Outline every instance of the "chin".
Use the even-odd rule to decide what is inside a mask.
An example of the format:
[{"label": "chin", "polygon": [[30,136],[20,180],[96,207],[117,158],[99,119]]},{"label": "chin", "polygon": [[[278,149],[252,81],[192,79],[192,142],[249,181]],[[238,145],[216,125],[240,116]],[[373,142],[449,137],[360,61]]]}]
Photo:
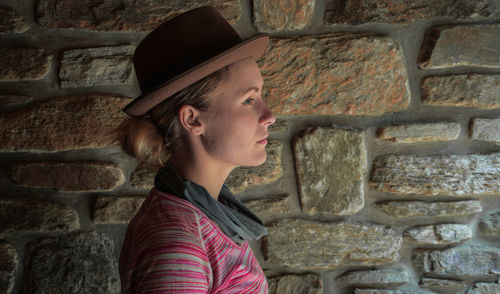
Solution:
[{"label": "chin", "polygon": [[262,165],[266,160],[267,156],[267,155],[265,152],[264,154],[258,157],[256,157],[251,160],[247,161],[240,165],[240,166],[244,166],[253,167]]}]

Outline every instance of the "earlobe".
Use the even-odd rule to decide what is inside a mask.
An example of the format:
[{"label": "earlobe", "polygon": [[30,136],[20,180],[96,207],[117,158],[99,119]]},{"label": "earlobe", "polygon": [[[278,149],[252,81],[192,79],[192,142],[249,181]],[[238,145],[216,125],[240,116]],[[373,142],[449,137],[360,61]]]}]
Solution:
[{"label": "earlobe", "polygon": [[190,105],[183,105],[179,110],[178,115],[179,121],[183,128],[190,134],[197,135],[201,135],[203,132],[203,128],[201,123],[199,119],[200,115],[200,111],[192,106]]}]

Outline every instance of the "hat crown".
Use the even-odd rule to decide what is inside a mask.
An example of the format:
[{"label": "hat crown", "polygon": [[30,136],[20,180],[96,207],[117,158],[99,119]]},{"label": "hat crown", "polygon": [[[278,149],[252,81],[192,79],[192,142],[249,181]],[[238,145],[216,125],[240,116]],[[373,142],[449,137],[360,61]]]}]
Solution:
[{"label": "hat crown", "polygon": [[208,6],[204,6],[184,13],[173,18],[154,29],[136,48],[133,59],[137,78],[142,92],[147,92],[155,88],[164,82],[169,80],[241,42],[241,38],[233,28],[215,8]]}]

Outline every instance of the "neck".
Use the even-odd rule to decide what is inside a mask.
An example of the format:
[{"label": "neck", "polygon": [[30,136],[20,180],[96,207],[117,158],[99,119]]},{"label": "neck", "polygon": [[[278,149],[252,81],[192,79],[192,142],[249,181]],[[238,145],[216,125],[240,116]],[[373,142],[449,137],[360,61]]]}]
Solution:
[{"label": "neck", "polygon": [[180,176],[187,180],[194,182],[199,185],[203,186],[213,198],[218,199],[222,186],[226,180],[233,168],[215,161],[203,153],[195,152],[186,148],[180,148],[175,150],[170,159],[170,161],[176,169]]}]

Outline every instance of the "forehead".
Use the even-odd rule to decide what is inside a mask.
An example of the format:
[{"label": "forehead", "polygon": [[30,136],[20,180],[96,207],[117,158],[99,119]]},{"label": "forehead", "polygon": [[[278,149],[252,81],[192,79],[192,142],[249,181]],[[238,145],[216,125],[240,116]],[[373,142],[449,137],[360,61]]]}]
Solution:
[{"label": "forehead", "polygon": [[232,64],[228,68],[228,82],[225,89],[233,95],[243,94],[250,88],[255,87],[261,89],[263,81],[259,68],[257,64],[253,58],[247,58]]}]

